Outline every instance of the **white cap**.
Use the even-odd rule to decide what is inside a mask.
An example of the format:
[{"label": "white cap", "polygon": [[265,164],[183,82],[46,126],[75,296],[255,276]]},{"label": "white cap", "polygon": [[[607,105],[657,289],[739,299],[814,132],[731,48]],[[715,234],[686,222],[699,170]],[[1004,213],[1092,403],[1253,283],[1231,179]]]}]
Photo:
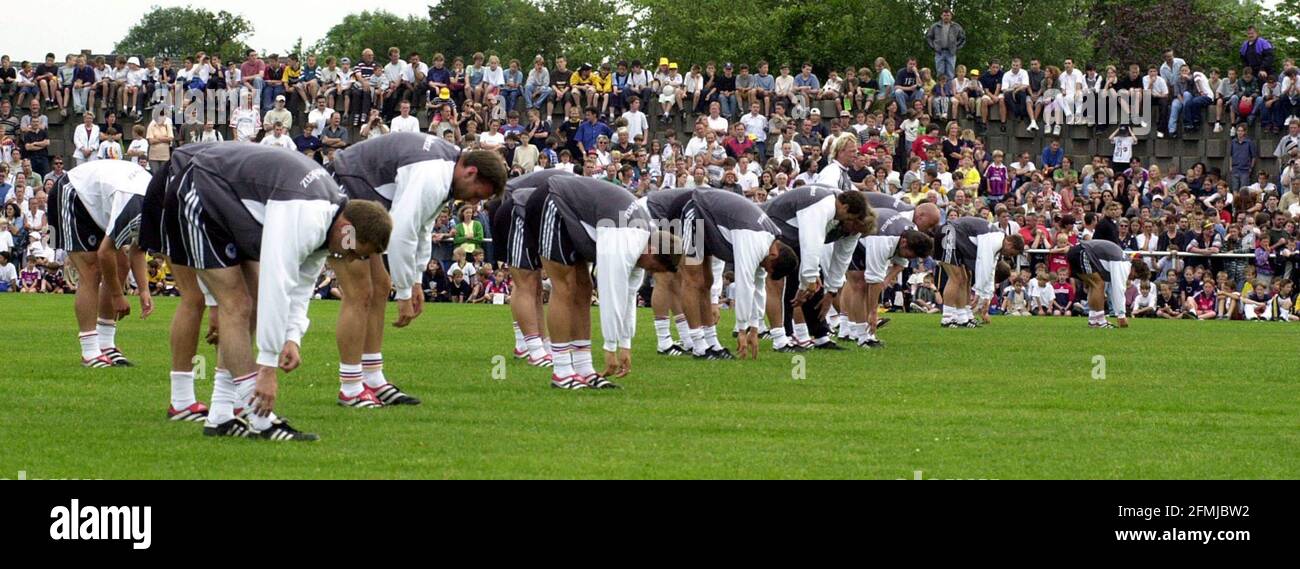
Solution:
[{"label": "white cap", "polygon": [[140,62],[138,58],[133,56],[128,59],[127,63],[130,65],[134,65],[139,66]]}]

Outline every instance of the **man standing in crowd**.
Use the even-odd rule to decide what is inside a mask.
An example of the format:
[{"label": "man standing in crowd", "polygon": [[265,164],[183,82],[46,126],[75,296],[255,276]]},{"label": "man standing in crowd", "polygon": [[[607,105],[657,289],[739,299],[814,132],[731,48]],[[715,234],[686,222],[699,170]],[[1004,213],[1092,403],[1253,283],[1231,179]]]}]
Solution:
[{"label": "man standing in crowd", "polygon": [[1246,33],[1247,38],[1241,46],[1239,52],[1242,65],[1256,71],[1261,79],[1274,74],[1274,46],[1267,40],[1259,36],[1255,25],[1247,26]]},{"label": "man standing in crowd", "polygon": [[926,43],[935,53],[935,63],[934,78],[955,78],[955,72],[957,52],[964,47],[966,40],[965,32],[961,25],[953,21],[953,10],[945,8],[942,12],[940,21],[933,23],[926,33]]}]

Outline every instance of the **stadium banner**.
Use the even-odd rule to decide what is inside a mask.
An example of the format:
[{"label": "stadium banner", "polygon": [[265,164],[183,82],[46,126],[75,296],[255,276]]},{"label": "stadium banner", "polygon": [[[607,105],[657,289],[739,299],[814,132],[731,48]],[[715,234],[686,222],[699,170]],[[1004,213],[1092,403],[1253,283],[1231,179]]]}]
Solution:
[{"label": "stadium banner", "polygon": [[[1289,547],[1296,533],[1296,494],[1280,482],[1018,482],[968,480],[919,485],[898,480],[863,486],[804,485],[786,499],[777,487],[756,494],[751,487],[712,485],[707,496],[695,495],[687,485],[662,486],[663,497],[644,487],[610,500],[611,484],[556,492],[532,486],[498,484],[489,491],[454,491],[426,482],[367,482],[363,492],[357,483],[279,481],[199,482],[45,481],[3,484],[7,511],[0,522],[5,539],[19,550],[59,555],[58,559],[94,556],[97,560],[218,553],[216,542],[235,544],[240,534],[255,543],[269,530],[274,540],[256,547],[273,547],[277,554],[319,554],[331,540],[352,532],[359,536],[380,532],[389,543],[466,545],[508,539],[516,548],[530,540],[549,540],[547,528],[581,527],[596,520],[609,531],[635,541],[661,533],[710,535],[721,544],[732,531],[747,544],[763,538],[766,547],[804,547],[816,540],[819,550],[874,543],[899,551],[925,552],[936,546],[963,545],[1014,552],[1024,545],[1060,547],[1072,555],[1150,553],[1177,555],[1236,554]],[[339,500],[358,493],[375,496],[401,496],[401,500]],[[906,481],[932,480],[919,473]],[[656,547],[674,547],[656,538]]]}]

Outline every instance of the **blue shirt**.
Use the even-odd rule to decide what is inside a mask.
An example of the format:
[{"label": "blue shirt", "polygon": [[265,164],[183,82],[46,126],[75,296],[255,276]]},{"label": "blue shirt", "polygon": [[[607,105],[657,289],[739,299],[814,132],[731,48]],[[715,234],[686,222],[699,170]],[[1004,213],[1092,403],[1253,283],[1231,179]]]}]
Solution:
[{"label": "blue shirt", "polygon": [[1248,138],[1243,141],[1233,136],[1231,140],[1231,168],[1233,172],[1246,173],[1250,171],[1254,159],[1257,158],[1259,153],[1256,144],[1253,140]]},{"label": "blue shirt", "polygon": [[755,74],[754,87],[770,92],[775,90],[775,79],[771,74],[765,75]]},{"label": "blue shirt", "polygon": [[439,83],[445,85],[450,85],[450,71],[446,68],[433,68],[431,67],[428,72],[426,78],[429,83]]},{"label": "blue shirt", "polygon": [[809,74],[808,78],[805,79],[802,73],[799,74],[794,77],[794,85],[796,88],[803,87],[810,87],[815,90],[820,90],[821,86],[818,77],[814,74]]},{"label": "blue shirt", "polygon": [[582,143],[584,151],[589,151],[595,149],[597,140],[599,136],[603,135],[607,137],[612,137],[613,132],[607,125],[598,121],[594,123],[584,120],[580,125],[575,136],[577,142]]},{"label": "blue shirt", "polygon": [[1045,167],[1046,166],[1055,168],[1060,166],[1062,162],[1064,154],[1063,148],[1059,148],[1054,152],[1052,151],[1050,145],[1043,150],[1041,157],[1041,161]]},{"label": "blue shirt", "polygon": [[508,85],[512,83],[518,85],[513,89],[522,89],[524,82],[524,77],[521,71],[513,70],[507,68],[504,72],[504,77],[505,85],[503,85],[503,89],[512,89]]}]

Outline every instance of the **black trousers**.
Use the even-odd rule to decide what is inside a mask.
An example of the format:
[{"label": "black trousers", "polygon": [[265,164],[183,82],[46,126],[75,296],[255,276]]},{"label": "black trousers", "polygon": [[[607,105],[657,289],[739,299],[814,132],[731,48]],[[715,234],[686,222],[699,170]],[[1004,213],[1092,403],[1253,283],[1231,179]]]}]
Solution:
[{"label": "black trousers", "polygon": [[799,307],[792,309],[791,304],[797,295],[800,288],[800,282],[798,274],[788,276],[785,280],[785,287],[783,296],[784,308],[784,326],[789,337],[793,338],[794,333],[793,324],[793,310],[797,309],[802,311],[811,338],[816,339],[829,335],[829,329],[822,317],[818,306],[826,294],[824,290],[820,290]]}]

